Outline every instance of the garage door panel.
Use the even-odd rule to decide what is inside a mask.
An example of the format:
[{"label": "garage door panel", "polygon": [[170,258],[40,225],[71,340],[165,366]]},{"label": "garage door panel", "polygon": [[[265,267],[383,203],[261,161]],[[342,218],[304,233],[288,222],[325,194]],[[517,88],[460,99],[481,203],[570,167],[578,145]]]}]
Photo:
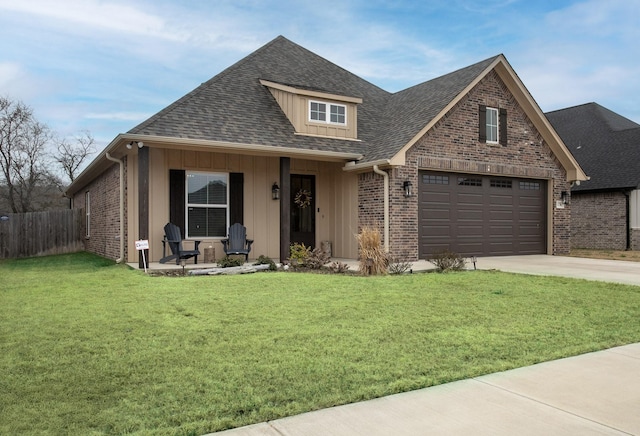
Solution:
[{"label": "garage door panel", "polygon": [[[537,180],[524,180],[485,176],[422,172],[419,185],[420,203],[420,255],[424,256],[445,249],[455,252],[463,256],[529,254],[546,253],[546,182]],[[426,183],[447,180],[449,184]]]}]

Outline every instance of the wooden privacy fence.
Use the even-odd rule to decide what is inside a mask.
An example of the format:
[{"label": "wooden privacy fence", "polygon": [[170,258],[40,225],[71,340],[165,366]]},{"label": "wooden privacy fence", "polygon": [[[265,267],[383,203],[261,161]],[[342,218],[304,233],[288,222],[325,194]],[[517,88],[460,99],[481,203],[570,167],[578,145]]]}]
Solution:
[{"label": "wooden privacy fence", "polygon": [[0,217],[0,258],[15,258],[39,256],[76,252],[84,250],[84,209],[64,209],[58,210],[17,214],[8,214]]}]

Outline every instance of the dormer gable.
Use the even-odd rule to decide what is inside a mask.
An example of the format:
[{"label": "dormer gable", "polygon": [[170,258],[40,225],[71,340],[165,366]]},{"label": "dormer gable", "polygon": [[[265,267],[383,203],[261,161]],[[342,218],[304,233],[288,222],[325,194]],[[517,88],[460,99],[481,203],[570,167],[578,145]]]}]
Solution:
[{"label": "dormer gable", "polygon": [[358,140],[357,131],[357,105],[362,103],[362,98],[340,95],[300,85],[289,85],[260,79],[260,83],[269,90],[280,107],[295,129],[295,133],[300,135],[315,136],[351,140]]}]

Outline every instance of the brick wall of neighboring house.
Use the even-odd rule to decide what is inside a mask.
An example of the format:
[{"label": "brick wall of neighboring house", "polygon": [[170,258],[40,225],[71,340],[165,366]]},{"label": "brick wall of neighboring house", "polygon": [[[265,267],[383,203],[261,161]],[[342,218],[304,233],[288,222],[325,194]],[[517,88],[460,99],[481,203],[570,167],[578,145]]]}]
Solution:
[{"label": "brick wall of neighboring house", "polygon": [[640,251],[640,228],[631,228],[630,233],[630,249],[636,251]]},{"label": "brick wall of neighboring house", "polygon": [[625,250],[627,242],[627,221],[626,198],[623,192],[606,192],[602,193],[573,193],[571,200],[572,206],[571,229],[571,248]]},{"label": "brick wall of neighboring house", "polygon": [[73,200],[74,208],[85,208],[85,194],[89,191],[90,203],[90,227],[89,234],[85,241],[85,250],[110,259],[116,259],[120,256],[119,225],[120,218],[119,199],[120,192],[119,181],[119,164],[114,164],[88,185],[76,193]]},{"label": "brick wall of neighboring house", "polygon": [[[553,183],[553,199],[559,199],[561,191],[569,191],[570,187],[566,180],[566,172],[496,73],[491,72],[455,106],[406,153],[406,165],[389,171],[391,196],[390,203],[390,250],[392,255],[405,256],[411,260],[418,259],[418,199],[417,195],[419,170],[449,171],[515,177],[546,179]],[[508,146],[478,142],[479,104],[507,109]],[[371,173],[359,176],[360,222],[382,214],[382,177]],[[570,249],[570,204],[563,209],[553,209],[553,245],[550,251],[554,254],[567,254]],[[411,180],[415,193],[410,199],[403,196],[403,183],[406,179]]]}]

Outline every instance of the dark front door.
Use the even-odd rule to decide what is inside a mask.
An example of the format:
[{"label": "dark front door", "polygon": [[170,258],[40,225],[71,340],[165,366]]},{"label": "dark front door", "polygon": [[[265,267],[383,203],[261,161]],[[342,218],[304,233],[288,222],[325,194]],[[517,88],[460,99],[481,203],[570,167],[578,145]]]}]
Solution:
[{"label": "dark front door", "polygon": [[292,174],[291,177],[291,243],[301,243],[308,247],[315,247],[315,176],[311,175],[296,175]]}]

